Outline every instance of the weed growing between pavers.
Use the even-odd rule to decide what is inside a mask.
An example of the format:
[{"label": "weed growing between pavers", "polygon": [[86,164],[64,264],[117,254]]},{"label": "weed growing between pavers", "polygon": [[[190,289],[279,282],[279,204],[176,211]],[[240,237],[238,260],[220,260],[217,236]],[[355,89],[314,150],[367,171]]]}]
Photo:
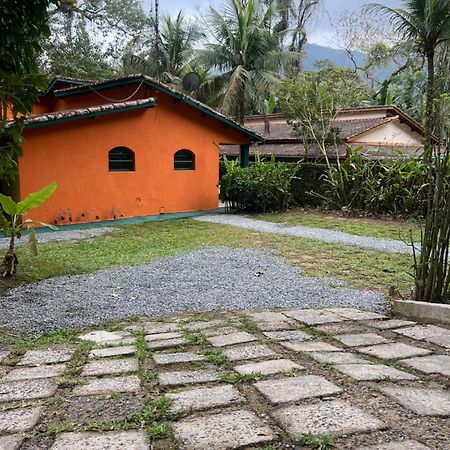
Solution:
[{"label": "weed growing between pavers", "polygon": [[238,319],[240,319],[241,324],[238,328],[242,331],[244,331],[250,333],[250,334],[258,332],[258,328],[256,324],[253,320],[246,316],[242,316]]},{"label": "weed growing between pavers", "polygon": [[135,345],[136,349],[136,353],[135,354],[138,359],[142,361],[142,360],[146,360],[151,357],[152,353],[148,348],[147,343],[145,339],[145,333],[143,332],[135,332],[134,334],[136,338]]},{"label": "weed growing between pavers", "polygon": [[79,344],[78,336],[81,331],[76,329],[71,329],[69,330],[60,330],[50,333],[46,333],[36,338],[26,337],[15,342],[14,345],[15,351],[19,353],[23,353],[28,350],[31,350],[51,345],[74,344]]},{"label": "weed growing between pavers", "polygon": [[220,377],[221,381],[232,384],[240,384],[249,382],[254,381],[258,381],[264,378],[264,377],[261,373],[257,372],[256,373],[246,374],[244,375],[232,373],[226,374],[224,373],[220,374]]},{"label": "weed growing between pavers", "polygon": [[331,449],[334,445],[334,441],[330,436],[311,433],[306,433],[308,434],[304,434],[300,440],[300,445],[305,445],[311,449],[318,450],[326,450]]},{"label": "weed growing between pavers", "polygon": [[206,337],[200,332],[196,331],[193,331],[183,330],[182,333],[185,338],[190,341],[191,344],[196,345],[203,345],[207,343]]},{"label": "weed growing between pavers", "polygon": [[207,350],[201,353],[207,358],[207,359],[210,363],[219,368],[230,368],[231,364],[223,350],[219,349],[210,349],[212,350]]}]

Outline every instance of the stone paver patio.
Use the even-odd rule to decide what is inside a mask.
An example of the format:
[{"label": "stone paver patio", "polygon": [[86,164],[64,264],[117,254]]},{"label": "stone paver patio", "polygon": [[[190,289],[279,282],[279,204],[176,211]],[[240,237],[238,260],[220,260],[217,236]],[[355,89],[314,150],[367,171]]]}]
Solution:
[{"label": "stone paver patio", "polygon": [[308,449],[301,442],[305,434],[328,435],[333,441],[333,448],[363,450],[448,450],[450,446],[450,356],[448,346],[450,326],[426,325],[349,308],[329,308],[184,315],[176,315],[158,320],[124,321],[112,330],[87,330],[77,338],[56,345],[48,344],[24,351],[11,345],[0,347],[0,450],[45,450],[110,449],[144,450]]}]

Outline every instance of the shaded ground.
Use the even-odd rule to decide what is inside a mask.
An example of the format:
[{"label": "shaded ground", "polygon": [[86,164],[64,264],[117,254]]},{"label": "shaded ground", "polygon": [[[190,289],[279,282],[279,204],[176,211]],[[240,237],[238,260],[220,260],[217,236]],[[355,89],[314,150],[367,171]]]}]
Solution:
[{"label": "shaded ground", "polygon": [[388,301],[379,293],[347,289],[337,285],[337,281],[304,276],[299,270],[280,258],[261,250],[216,248],[197,251],[179,257],[160,259],[146,265],[110,269],[87,275],[58,277],[11,290],[5,297],[0,298],[1,322],[3,326],[35,335],[60,329],[91,326],[110,320],[142,315],[153,316],[185,311],[233,311],[250,308],[350,306],[384,312],[388,307]]},{"label": "shaded ground", "polygon": [[141,320],[114,325],[114,331],[100,330],[67,337],[65,342],[55,335],[58,346],[50,346],[52,339],[22,342],[1,347],[0,370],[3,375],[0,385],[0,447],[24,450],[125,448],[165,450],[297,449],[407,450],[447,450],[450,446],[450,395],[448,391],[450,372],[450,330],[448,326],[421,325],[351,308],[333,308],[324,310],[286,309],[200,315],[172,315],[153,322]]}]

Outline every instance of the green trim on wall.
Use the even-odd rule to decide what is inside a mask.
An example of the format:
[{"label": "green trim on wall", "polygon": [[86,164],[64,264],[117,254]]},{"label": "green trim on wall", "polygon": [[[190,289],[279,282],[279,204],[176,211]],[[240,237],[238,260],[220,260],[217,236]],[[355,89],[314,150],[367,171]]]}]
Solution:
[{"label": "green trim on wall", "polygon": [[140,109],[147,108],[155,107],[156,103],[155,101],[150,101],[139,105],[126,106],[119,108],[94,112],[89,112],[84,114],[67,117],[57,118],[51,120],[40,122],[36,122],[25,124],[25,128],[28,129],[36,128],[77,120],[96,117],[110,114],[123,112],[127,112]]}]

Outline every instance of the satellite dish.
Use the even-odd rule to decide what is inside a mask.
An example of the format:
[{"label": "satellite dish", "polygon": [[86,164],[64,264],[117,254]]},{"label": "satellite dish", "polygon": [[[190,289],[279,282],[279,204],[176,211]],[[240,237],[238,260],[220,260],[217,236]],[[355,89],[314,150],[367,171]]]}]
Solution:
[{"label": "satellite dish", "polygon": [[187,92],[191,92],[195,91],[199,88],[201,81],[200,77],[197,73],[193,72],[190,72],[183,77],[182,83],[183,87]]}]

